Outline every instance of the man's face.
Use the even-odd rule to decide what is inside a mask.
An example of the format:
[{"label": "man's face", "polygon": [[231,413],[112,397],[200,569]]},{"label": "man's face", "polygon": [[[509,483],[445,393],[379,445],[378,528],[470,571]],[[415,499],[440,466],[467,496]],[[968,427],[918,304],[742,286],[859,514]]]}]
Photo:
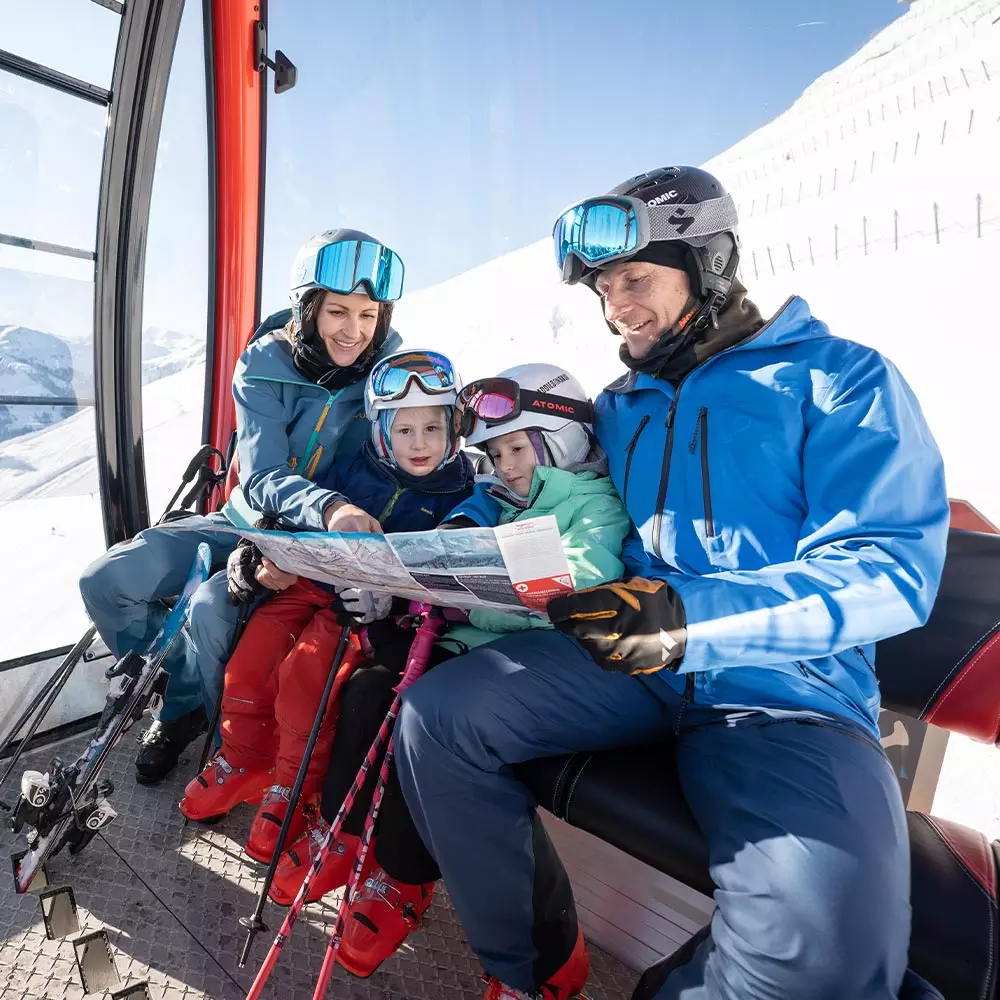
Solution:
[{"label": "man's face", "polygon": [[605,317],[623,337],[632,358],[640,359],[646,356],[660,336],[680,319],[690,295],[690,281],[685,271],[647,262],[624,261],[614,264],[599,273],[594,287],[602,299]]}]

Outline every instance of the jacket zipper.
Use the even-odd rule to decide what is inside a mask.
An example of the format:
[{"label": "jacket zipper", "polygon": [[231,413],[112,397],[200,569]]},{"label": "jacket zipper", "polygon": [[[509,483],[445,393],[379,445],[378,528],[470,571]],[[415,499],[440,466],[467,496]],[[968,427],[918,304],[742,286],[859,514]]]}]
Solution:
[{"label": "jacket zipper", "polygon": [[377,519],[381,525],[386,520],[391,513],[400,497],[407,492],[407,488],[397,485],[395,490],[391,498],[387,502]]},{"label": "jacket zipper", "polygon": [[863,649],[859,644],[855,648],[857,652],[870,670],[874,673],[874,666],[869,660]]},{"label": "jacket zipper", "polygon": [[712,507],[708,450],[708,407],[702,406],[699,410],[694,433],[689,448],[691,455],[695,454],[699,438],[701,445],[701,467],[706,537],[711,538],[715,536],[714,521]]},{"label": "jacket zipper", "polygon": [[674,735],[676,737],[680,735],[681,727],[685,713],[689,705],[694,703],[695,697],[695,673],[687,673],[685,681],[685,688],[681,703],[676,717]]},{"label": "jacket zipper", "polygon": [[660,546],[662,523],[662,513],[669,481],[670,463],[673,444],[674,430],[674,420],[679,392],[679,386],[670,405],[665,424],[667,435],[655,510],[652,542],[655,555],[662,561],[662,555]]},{"label": "jacket zipper", "polygon": [[630,471],[635,449],[637,445],[639,437],[650,419],[650,414],[645,414],[642,418],[634,434],[626,447],[626,461],[624,473],[624,479],[622,501],[624,505],[627,500],[627,493],[629,482]]}]

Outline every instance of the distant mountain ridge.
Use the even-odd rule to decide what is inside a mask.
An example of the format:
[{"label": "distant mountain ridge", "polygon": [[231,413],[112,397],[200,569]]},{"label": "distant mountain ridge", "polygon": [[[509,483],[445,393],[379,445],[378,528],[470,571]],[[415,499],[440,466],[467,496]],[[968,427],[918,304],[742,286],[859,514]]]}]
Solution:
[{"label": "distant mountain ridge", "polygon": [[[94,396],[93,347],[91,338],[65,337],[24,326],[0,326],[0,397],[48,397],[65,400],[88,400]],[[146,384],[204,361],[204,339],[184,332],[151,327],[144,330],[142,345],[142,382]],[[0,442],[47,427],[76,413],[80,406],[0,403]]]}]

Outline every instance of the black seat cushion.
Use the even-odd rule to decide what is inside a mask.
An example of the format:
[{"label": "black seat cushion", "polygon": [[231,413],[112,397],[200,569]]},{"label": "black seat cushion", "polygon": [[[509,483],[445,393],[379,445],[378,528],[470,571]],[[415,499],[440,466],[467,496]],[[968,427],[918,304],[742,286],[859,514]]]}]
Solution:
[{"label": "black seat cushion", "polygon": [[[535,760],[517,767],[517,775],[531,789],[539,803],[556,815],[697,890],[711,894],[714,887],[707,869],[707,845],[680,792],[672,745],[666,744],[614,751]],[[974,830],[917,813],[908,813],[911,848],[913,926],[909,964],[951,1000],[981,1000],[996,997],[998,924],[996,847]]]}]

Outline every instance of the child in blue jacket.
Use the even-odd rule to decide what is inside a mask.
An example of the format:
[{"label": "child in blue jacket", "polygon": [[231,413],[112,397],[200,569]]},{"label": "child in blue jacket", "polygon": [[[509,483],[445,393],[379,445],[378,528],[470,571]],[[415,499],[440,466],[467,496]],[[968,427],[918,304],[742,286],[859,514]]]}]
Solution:
[{"label": "child in blue jacket", "polygon": [[[259,550],[245,543],[230,559],[230,588],[238,592],[254,588],[254,577],[276,580],[281,588],[254,613],[226,669],[221,720],[222,749],[188,785],[179,808],[190,819],[203,820],[225,814],[242,801],[262,801],[245,848],[253,859],[269,862],[340,635],[338,612],[350,611],[359,621],[371,622],[389,617],[392,597],[349,589],[336,594],[322,584],[281,573],[258,573]],[[453,417],[458,379],[448,359],[432,351],[405,351],[389,356],[373,368],[366,391],[366,414],[371,422],[371,439],[356,457],[335,463],[319,485],[375,518],[387,532],[430,530],[473,491],[474,473],[468,458],[460,452]],[[334,739],[336,693],[353,668],[364,660],[360,642],[354,636],[312,756],[288,842],[304,831],[306,808],[318,795]]]}]

